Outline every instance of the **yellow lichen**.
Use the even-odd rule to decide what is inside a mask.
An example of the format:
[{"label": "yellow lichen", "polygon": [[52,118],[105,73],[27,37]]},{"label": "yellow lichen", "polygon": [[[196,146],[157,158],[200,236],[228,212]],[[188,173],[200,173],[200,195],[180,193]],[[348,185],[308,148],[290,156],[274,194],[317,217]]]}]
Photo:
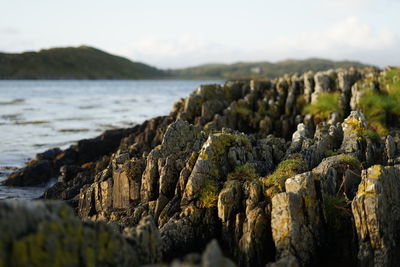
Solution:
[{"label": "yellow lichen", "polygon": [[374,183],[368,180],[368,179],[361,182],[358,188],[357,195],[374,196],[376,195],[375,186],[374,188]]},{"label": "yellow lichen", "polygon": [[378,179],[381,175],[382,166],[380,165],[375,165],[371,167],[368,171],[368,178],[373,179]]}]

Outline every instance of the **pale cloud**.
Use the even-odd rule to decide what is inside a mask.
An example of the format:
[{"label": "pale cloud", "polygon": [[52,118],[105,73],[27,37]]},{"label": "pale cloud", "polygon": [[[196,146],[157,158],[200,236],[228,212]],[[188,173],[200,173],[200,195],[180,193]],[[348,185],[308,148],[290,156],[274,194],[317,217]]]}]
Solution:
[{"label": "pale cloud", "polygon": [[[354,59],[380,65],[391,64],[400,64],[400,55],[397,51],[400,44],[399,37],[388,29],[376,29],[369,25],[362,23],[355,17],[349,17],[322,31],[316,32],[305,32],[290,36],[282,36],[272,41],[269,45],[269,49],[275,53],[271,55],[275,60],[286,57],[312,57],[316,56],[321,57],[337,59]],[[266,48],[257,50],[258,53],[263,53]],[[389,58],[387,52],[393,53]]]},{"label": "pale cloud", "polygon": [[332,0],[322,0],[321,3],[328,8],[331,12],[334,11],[339,11],[339,13],[351,11],[351,12],[355,11],[366,10],[373,8],[375,6],[396,4],[398,0]]},{"label": "pale cloud", "polygon": [[20,31],[16,28],[10,26],[8,27],[4,27],[0,28],[0,35],[16,35],[20,34]]},{"label": "pale cloud", "polygon": [[366,50],[383,49],[394,46],[398,40],[397,36],[394,33],[387,29],[376,30],[372,27],[366,24],[361,23],[356,17],[350,17],[337,23],[329,28],[319,32],[303,32],[299,34],[290,36],[282,36],[274,40],[271,44],[272,47],[276,46],[277,49],[289,50],[295,48],[304,50],[328,52],[329,51],[335,50],[340,47],[351,48]]},{"label": "pale cloud", "polygon": [[112,51],[122,55],[160,67],[183,67],[213,62],[230,63],[240,61],[276,61],[291,58],[299,58],[318,57],[339,60],[347,59],[360,61],[381,66],[388,65],[400,65],[400,54],[397,50],[400,46],[400,37],[388,29],[376,29],[372,26],[362,22],[356,17],[350,16],[320,31],[306,31],[293,35],[282,35],[267,41],[239,48],[210,41],[205,36],[185,35],[173,39],[154,36],[149,36],[132,45]]},{"label": "pale cloud", "polygon": [[215,42],[209,42],[206,37],[195,35],[185,35],[172,39],[163,38],[155,36],[149,36],[140,40],[133,45],[115,49],[112,52],[127,56],[137,61],[141,61],[161,67],[165,68],[174,67],[172,68],[201,64],[199,63],[220,62],[228,62],[230,61],[241,53],[241,51]]}]

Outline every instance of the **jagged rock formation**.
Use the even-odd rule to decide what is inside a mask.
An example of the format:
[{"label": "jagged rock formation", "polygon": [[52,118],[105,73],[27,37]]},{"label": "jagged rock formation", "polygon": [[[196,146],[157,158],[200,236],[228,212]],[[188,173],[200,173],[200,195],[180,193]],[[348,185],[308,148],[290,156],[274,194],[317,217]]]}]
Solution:
[{"label": "jagged rock formation", "polygon": [[[387,136],[379,137],[368,132],[368,122],[359,108],[367,82],[374,91],[378,86],[370,77],[381,77],[378,70],[350,70],[287,75],[274,80],[252,81],[229,81],[221,85],[202,85],[185,99],[180,99],[168,116],[153,119],[133,128],[111,132],[92,140],[85,140],[65,151],[53,150],[37,156],[37,160],[25,168],[11,175],[8,184],[32,184],[46,181],[50,176],[59,175],[59,181],[43,195],[44,199],[62,199],[72,206],[82,219],[98,222],[117,223],[123,230],[124,237],[137,254],[135,259],[141,264],[169,263],[173,266],[231,266],[232,262],[224,257],[214,241],[209,245],[202,257],[198,255],[212,239],[216,239],[225,255],[239,266],[355,266],[392,266],[398,263],[398,212],[400,185],[397,181],[400,151],[399,132],[395,129]],[[318,102],[320,95],[337,92],[340,110],[331,113],[329,119],[323,120],[302,111],[305,105]],[[48,165],[43,177],[32,174],[44,164]]]},{"label": "jagged rock formation", "polygon": [[352,203],[352,208],[356,227],[359,239],[359,250],[358,257],[362,266],[394,266],[398,264],[400,260],[399,248],[400,226],[399,224],[400,220],[399,206],[400,202],[400,191],[398,190],[400,185],[400,165],[388,167],[384,167],[380,165],[375,165],[362,172],[362,180],[358,188],[358,192]]}]

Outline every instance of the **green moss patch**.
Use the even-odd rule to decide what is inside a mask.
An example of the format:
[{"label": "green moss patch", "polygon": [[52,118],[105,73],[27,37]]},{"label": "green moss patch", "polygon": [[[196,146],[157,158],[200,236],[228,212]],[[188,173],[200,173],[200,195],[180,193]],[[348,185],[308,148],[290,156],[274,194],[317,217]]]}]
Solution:
[{"label": "green moss patch", "polygon": [[234,171],[228,174],[227,179],[230,180],[250,181],[253,181],[259,178],[253,165],[252,165],[248,163],[240,166],[237,166]]}]

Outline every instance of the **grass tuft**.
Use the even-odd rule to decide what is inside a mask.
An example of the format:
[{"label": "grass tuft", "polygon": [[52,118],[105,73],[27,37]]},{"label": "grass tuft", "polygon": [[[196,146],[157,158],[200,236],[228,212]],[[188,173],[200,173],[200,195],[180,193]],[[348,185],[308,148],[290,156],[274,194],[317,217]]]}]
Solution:
[{"label": "grass tuft", "polygon": [[359,169],[361,168],[361,164],[359,160],[353,156],[352,155],[344,154],[343,154],[338,157],[338,161],[342,163],[343,164],[348,165],[354,168]]},{"label": "grass tuft", "polygon": [[271,198],[276,194],[284,191],[284,186],[287,179],[292,177],[299,173],[306,171],[306,167],[307,165],[303,158],[301,154],[293,154],[290,159],[285,160],[279,163],[277,167],[274,172],[266,177],[261,179],[263,183],[266,188],[265,193],[266,196]]},{"label": "grass tuft", "polygon": [[237,166],[234,171],[228,174],[227,179],[230,180],[250,181],[254,181],[254,180],[258,179],[259,176],[258,176],[254,167],[254,166],[248,163],[240,166]]},{"label": "grass tuft", "polygon": [[219,191],[219,187],[216,181],[206,178],[202,187],[199,194],[199,203],[201,208],[211,208],[217,206],[218,195]]},{"label": "grass tuft", "polygon": [[388,127],[397,125],[399,121],[398,117],[400,116],[400,68],[390,68],[389,70],[384,72],[379,79],[380,85],[380,91],[370,89],[361,97],[359,107],[364,114],[371,129],[377,132],[379,136],[384,136],[388,134]]},{"label": "grass tuft", "polygon": [[338,112],[341,116],[341,110],[339,106],[339,98],[340,94],[337,92],[333,93],[322,93],[318,98],[316,102],[308,105],[304,108],[304,113],[308,113],[314,115],[315,118],[323,120],[328,120],[332,112]]},{"label": "grass tuft", "polygon": [[327,222],[329,226],[336,230],[340,230],[341,229],[343,225],[343,221],[347,219],[349,217],[351,217],[351,211],[348,204],[344,198],[336,196],[335,196],[328,195],[324,197],[324,201],[323,202],[326,216]]}]

